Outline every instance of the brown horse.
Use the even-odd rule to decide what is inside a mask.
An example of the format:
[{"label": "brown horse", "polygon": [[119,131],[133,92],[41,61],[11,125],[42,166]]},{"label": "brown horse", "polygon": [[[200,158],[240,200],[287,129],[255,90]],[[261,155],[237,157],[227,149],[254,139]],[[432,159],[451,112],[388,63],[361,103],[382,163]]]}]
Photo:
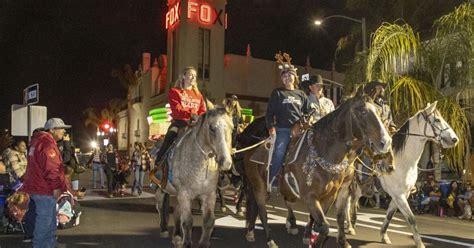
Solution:
[{"label": "brown horse", "polygon": [[[314,247],[322,247],[327,238],[329,231],[329,224],[325,216],[330,207],[334,202],[343,183],[349,185],[354,173],[353,168],[350,166],[357,156],[356,152],[366,145],[376,154],[388,152],[391,145],[391,138],[379,118],[375,108],[368,97],[363,94],[361,88],[354,97],[347,100],[337,109],[320,120],[302,136],[301,144],[289,149],[290,155],[294,149],[296,155],[287,156],[287,162],[291,159],[291,163],[285,165],[280,182],[281,190],[288,208],[287,228],[290,234],[297,234],[296,221],[293,212],[293,206],[297,199],[303,200],[307,206],[311,216],[315,220],[312,229],[320,234]],[[251,241],[255,240],[254,231],[256,218],[258,213],[264,228],[268,247],[278,247],[272,239],[268,225],[267,214],[265,206],[267,197],[266,176],[266,166],[256,163],[254,153],[262,149],[258,148],[247,153],[244,160],[245,172],[249,185],[247,192],[247,240]],[[339,247],[350,247],[345,238],[344,231],[339,229],[338,243]],[[288,175],[293,175],[299,192],[296,194],[287,184]],[[344,223],[344,205],[341,205],[337,215],[338,223]]]}]

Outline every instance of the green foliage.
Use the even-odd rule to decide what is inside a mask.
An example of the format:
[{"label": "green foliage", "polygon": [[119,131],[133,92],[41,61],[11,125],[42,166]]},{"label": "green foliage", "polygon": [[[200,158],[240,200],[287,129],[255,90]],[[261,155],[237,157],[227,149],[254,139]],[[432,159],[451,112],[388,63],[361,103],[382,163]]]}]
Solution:
[{"label": "green foliage", "polygon": [[465,167],[469,165],[469,158],[465,155],[469,154],[470,140],[471,140],[470,131],[468,120],[465,112],[453,98],[449,97],[443,97],[438,103],[437,108],[445,119],[450,125],[460,139],[458,144],[454,147],[446,150],[446,159],[451,168],[459,173],[462,172]]},{"label": "green foliage", "polygon": [[410,61],[416,60],[418,55],[418,49],[419,45],[418,36],[415,35],[411,27],[406,24],[401,25],[385,23],[384,22],[376,31],[372,37],[372,45],[367,60],[367,67],[366,76],[368,81],[375,79],[380,79],[385,82],[394,81],[398,76],[400,72],[404,73],[408,71],[410,65]]},{"label": "green foliage", "polygon": [[[437,20],[433,26],[435,31],[434,38],[421,42],[418,36],[408,24],[393,24],[383,23],[372,36],[372,42],[367,59],[366,80],[380,79],[388,83],[389,95],[395,122],[400,125],[410,117],[430,103],[438,100],[438,109],[441,114],[448,122],[460,139],[457,146],[446,151],[446,160],[451,169],[459,172],[468,166],[469,147],[471,140],[469,123],[465,112],[458,103],[455,97],[463,87],[458,87],[459,91],[449,96],[443,96],[443,87],[446,87],[448,82],[443,82],[444,77],[449,76],[449,86],[462,86],[468,83],[474,76],[473,70],[474,50],[474,9],[472,3],[464,3],[450,13]],[[353,80],[354,76],[347,75],[348,79]],[[360,68],[354,67],[355,72]]]},{"label": "green foliage", "polygon": [[[464,3],[458,7],[452,12],[442,17],[435,22],[433,26],[435,33],[435,38],[432,42],[427,42],[424,50],[426,59],[424,69],[431,73],[433,82],[436,87],[440,88],[444,86],[442,80],[442,73],[449,73],[449,77],[450,81],[458,86],[466,83],[474,77],[474,67],[472,62],[474,58],[474,8],[472,3]],[[446,68],[447,64],[450,67]]]},{"label": "green foliage", "polygon": [[402,124],[408,119],[420,110],[426,107],[427,103],[431,103],[442,96],[432,87],[424,82],[411,77],[401,77],[398,81],[394,83],[392,87],[390,92],[391,108],[393,112],[394,120],[398,125]]}]

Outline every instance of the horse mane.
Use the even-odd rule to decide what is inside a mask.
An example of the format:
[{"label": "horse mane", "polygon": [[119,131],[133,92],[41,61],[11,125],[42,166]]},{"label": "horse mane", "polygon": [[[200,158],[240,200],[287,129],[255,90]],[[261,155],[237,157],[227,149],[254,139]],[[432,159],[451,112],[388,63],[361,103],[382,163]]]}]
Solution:
[{"label": "horse mane", "polygon": [[397,132],[393,135],[392,140],[392,147],[393,151],[398,152],[402,150],[405,147],[407,139],[409,135],[407,135],[409,131],[410,125],[410,121],[416,117],[419,122],[420,117],[420,113],[421,113],[425,110],[423,109],[419,111],[414,115],[407,120]]},{"label": "horse mane", "polygon": [[352,123],[347,120],[347,111],[350,111],[356,101],[365,101],[372,102],[369,96],[363,95],[361,96],[355,96],[350,98],[344,102],[336,109],[322,118],[313,125],[313,130],[316,131],[316,130],[324,136],[333,136],[335,132],[337,135],[337,139],[347,141],[349,135],[354,135],[351,133],[352,127],[351,128]]},{"label": "horse mane", "polygon": [[410,119],[404,123],[404,125],[393,135],[392,140],[392,148],[394,152],[398,152],[402,150],[405,147],[408,136],[408,135],[405,134],[408,133],[410,126]]},{"label": "horse mane", "polygon": [[198,126],[201,128],[202,126],[205,122],[207,118],[209,118],[226,114],[226,109],[222,107],[218,106],[216,106],[213,108],[208,110],[202,115],[200,117],[197,123],[196,122],[196,126]]},{"label": "horse mane", "polygon": [[339,106],[338,108],[326,115],[315,123],[313,126],[313,130],[319,129],[323,129],[327,128],[337,120],[341,118],[340,115],[349,109],[353,100],[352,98],[346,101]]}]

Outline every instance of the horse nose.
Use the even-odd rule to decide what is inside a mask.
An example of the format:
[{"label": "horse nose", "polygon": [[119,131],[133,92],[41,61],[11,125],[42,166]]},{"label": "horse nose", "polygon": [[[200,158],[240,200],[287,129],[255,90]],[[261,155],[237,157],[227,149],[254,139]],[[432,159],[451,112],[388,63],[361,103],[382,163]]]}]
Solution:
[{"label": "horse nose", "polygon": [[220,166],[221,171],[227,171],[231,169],[232,165],[232,160],[229,160],[225,158],[223,158],[218,161],[218,165]]},{"label": "horse nose", "polygon": [[456,137],[452,138],[452,142],[455,143],[459,142],[458,141],[458,139],[459,138]]}]

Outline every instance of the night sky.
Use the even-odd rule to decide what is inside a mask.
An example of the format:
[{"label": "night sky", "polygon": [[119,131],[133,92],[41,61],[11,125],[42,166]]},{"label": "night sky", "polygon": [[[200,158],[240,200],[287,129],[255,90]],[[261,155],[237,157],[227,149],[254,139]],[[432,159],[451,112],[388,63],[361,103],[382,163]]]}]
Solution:
[{"label": "night sky", "polygon": [[[166,33],[164,22],[166,10],[166,0],[81,0],[34,1],[0,0],[0,116],[1,120],[0,128],[10,128],[10,104],[22,104],[22,89],[34,83],[40,83],[40,105],[48,107],[48,117],[60,117],[74,126],[74,134],[83,139],[75,139],[80,143],[87,140],[82,111],[88,107],[104,107],[111,98],[126,98],[126,91],[116,79],[110,76],[111,70],[127,63],[137,68],[143,52],[151,52],[153,58],[166,53]],[[290,52],[296,64],[304,64],[309,54],[312,66],[318,68],[329,69],[333,58],[337,40],[359,24],[355,23],[338,21],[322,29],[317,29],[312,23],[315,17],[326,16],[333,14],[344,14],[359,18],[357,14],[344,9],[345,1],[339,0],[328,1],[306,0],[227,0],[228,28],[226,32],[225,52],[244,55],[247,44],[250,44],[253,57],[273,60],[274,54],[280,50]]]}]

